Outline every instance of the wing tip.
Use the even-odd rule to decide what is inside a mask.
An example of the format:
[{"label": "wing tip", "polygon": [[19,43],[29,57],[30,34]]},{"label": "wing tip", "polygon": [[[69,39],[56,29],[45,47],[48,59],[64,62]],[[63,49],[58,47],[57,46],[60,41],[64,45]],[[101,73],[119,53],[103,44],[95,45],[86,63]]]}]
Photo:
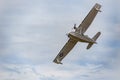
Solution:
[{"label": "wing tip", "polygon": [[97,11],[101,12],[100,7],[101,9],[101,5],[98,3],[96,3],[95,6],[94,6]]},{"label": "wing tip", "polygon": [[57,64],[64,64],[58,59],[54,59],[53,62]]},{"label": "wing tip", "polygon": [[101,4],[97,3],[96,2],[95,6],[100,6],[101,8]]}]

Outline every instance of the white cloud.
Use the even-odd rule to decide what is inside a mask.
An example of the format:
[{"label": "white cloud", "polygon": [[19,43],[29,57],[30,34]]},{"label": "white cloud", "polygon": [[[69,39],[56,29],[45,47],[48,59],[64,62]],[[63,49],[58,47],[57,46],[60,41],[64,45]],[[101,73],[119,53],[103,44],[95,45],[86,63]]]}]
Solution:
[{"label": "white cloud", "polygon": [[[1,69],[4,71],[4,72],[0,74],[1,79],[4,80],[9,79],[7,78],[12,79],[24,80],[29,79],[29,80],[40,79],[47,79],[45,78],[56,80],[56,79],[61,80],[65,79],[66,80],[71,80],[75,78],[75,77],[81,75],[79,76],[84,76],[86,75],[91,76],[94,72],[95,69],[101,69],[98,67],[102,67],[99,65],[100,66],[94,65],[82,66],[74,65],[74,67],[70,67],[72,68],[68,67],[72,65],[64,65],[66,66],[62,65],[64,66],[49,65],[45,64],[47,65],[23,65],[17,64],[19,65],[12,64],[6,65],[8,64],[4,64],[0,69]],[[15,73],[14,71],[18,71],[20,73]],[[10,72],[8,69],[12,69]],[[5,69],[2,69],[4,67]],[[6,68],[7,68],[8,68],[7,71]],[[68,68],[70,69],[67,69]]]}]

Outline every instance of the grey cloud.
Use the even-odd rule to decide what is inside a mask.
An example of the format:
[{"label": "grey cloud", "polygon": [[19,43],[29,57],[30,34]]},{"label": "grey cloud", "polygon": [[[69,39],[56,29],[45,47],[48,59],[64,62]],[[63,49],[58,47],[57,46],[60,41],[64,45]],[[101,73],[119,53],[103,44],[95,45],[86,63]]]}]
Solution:
[{"label": "grey cloud", "polygon": [[7,72],[20,74],[19,69],[18,71],[15,67],[14,69],[12,68],[4,67],[3,71],[4,70]]},{"label": "grey cloud", "polygon": [[[81,50],[82,47],[77,46],[75,50],[64,62],[65,62],[63,66],[62,67],[54,64],[52,64],[52,60],[59,51],[64,44],[67,39],[65,36],[66,32],[69,32],[73,26],[75,22],[79,24],[81,20],[85,17],[91,6],[96,2],[95,0],[86,2],[87,1],[68,1],[47,1],[37,1],[39,0],[31,1],[21,1],[17,0],[15,1],[8,1],[4,7],[4,10],[0,11],[2,12],[0,22],[1,27],[0,36],[1,40],[0,41],[1,46],[0,47],[1,54],[0,60],[2,64],[6,63],[7,64],[17,64],[17,67],[21,64],[23,67],[18,69],[17,71],[21,73],[21,75],[17,75],[14,71],[14,68],[8,68],[9,71],[13,71],[14,75],[16,75],[17,80],[21,79],[21,77],[25,77],[29,80],[29,75],[31,80],[40,79],[49,79],[53,80],[56,79],[63,80],[63,79],[67,80],[74,79],[79,80],[79,76],[81,75],[85,78],[81,78],[86,80],[103,79],[109,79],[108,77],[112,74],[110,70],[109,72],[109,66],[114,66],[112,65],[118,66],[118,63],[114,64],[114,62],[119,61],[118,52],[119,54],[119,45],[118,44],[114,44],[114,39],[111,39],[112,34],[112,38],[114,38],[113,36],[119,33],[119,31],[113,31],[113,27],[114,28],[112,23],[110,23],[109,19],[116,18],[114,16],[110,18],[111,15],[114,15],[114,13],[110,14],[108,14],[115,11],[109,11],[108,9],[112,7],[114,7],[109,5],[109,1],[101,1],[103,6],[104,11],[96,18],[99,18],[97,22],[94,24],[98,24],[101,26],[100,28],[103,34],[103,35],[99,41],[97,47],[96,45],[90,50],[89,51]],[[31,67],[24,67],[25,63],[26,64],[31,65],[37,64],[37,66],[42,66],[39,68],[31,69]],[[117,68],[114,72],[114,73],[118,73],[119,68]],[[60,74],[60,72],[65,73],[64,75]],[[117,39],[118,35],[117,37],[115,37],[118,41],[119,43],[119,38]],[[5,75],[9,74],[6,71]],[[72,76],[71,73],[76,73]],[[112,71],[113,69],[117,67],[112,67]],[[46,72],[49,70],[50,74]],[[74,66],[71,69],[70,66]],[[52,75],[54,75],[54,78],[52,78]],[[94,32],[93,30],[97,30],[95,29],[91,30]],[[40,72],[43,70],[43,73]],[[99,16],[102,15],[101,18]],[[110,39],[113,40],[111,42]],[[117,49],[115,49],[116,47],[117,45]],[[112,64],[111,60],[113,60]],[[86,7],[87,4],[87,9]],[[97,26],[99,25],[94,25]]]}]

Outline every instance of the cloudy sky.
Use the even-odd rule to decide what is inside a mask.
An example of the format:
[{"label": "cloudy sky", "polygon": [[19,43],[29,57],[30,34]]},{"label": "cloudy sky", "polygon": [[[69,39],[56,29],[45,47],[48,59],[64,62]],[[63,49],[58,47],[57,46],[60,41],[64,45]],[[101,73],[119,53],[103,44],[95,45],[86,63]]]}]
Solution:
[{"label": "cloudy sky", "polygon": [[[0,0],[0,80],[120,80],[120,9],[119,11],[120,5],[120,0]],[[99,31],[103,32],[98,41],[97,39],[98,44],[93,46],[90,50],[86,50],[87,44],[83,43],[78,43],[66,58],[62,61],[64,65],[58,65],[52,62],[61,49],[69,38],[65,35],[69,32],[73,30],[73,23],[79,25],[80,23],[94,5],[96,2],[102,5],[101,11],[96,17],[94,21],[89,28],[85,34],[87,34],[91,37],[95,35]]]}]

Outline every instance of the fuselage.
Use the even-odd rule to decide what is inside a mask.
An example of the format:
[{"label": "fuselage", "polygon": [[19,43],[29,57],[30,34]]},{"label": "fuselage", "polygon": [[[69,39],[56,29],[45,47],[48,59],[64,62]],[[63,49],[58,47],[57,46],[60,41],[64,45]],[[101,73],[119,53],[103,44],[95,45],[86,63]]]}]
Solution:
[{"label": "fuselage", "polygon": [[86,35],[81,34],[77,32],[70,32],[68,35],[68,37],[77,41],[89,43],[97,43],[92,39],[90,38]]},{"label": "fuselage", "polygon": [[97,38],[100,36],[101,32],[97,32],[92,38],[90,38],[86,35],[84,35],[87,30],[91,24],[97,14],[100,10],[101,6],[100,4],[96,3],[85,18],[77,28],[75,23],[74,26],[75,31],[74,32],[70,32],[68,35],[69,39],[62,49],[61,49],[59,53],[53,61],[54,62],[58,64],[63,64],[61,62],[73,48],[77,43],[79,41],[80,42],[84,42],[89,44],[87,45],[86,49],[90,49],[93,45],[95,43],[96,43]]}]

